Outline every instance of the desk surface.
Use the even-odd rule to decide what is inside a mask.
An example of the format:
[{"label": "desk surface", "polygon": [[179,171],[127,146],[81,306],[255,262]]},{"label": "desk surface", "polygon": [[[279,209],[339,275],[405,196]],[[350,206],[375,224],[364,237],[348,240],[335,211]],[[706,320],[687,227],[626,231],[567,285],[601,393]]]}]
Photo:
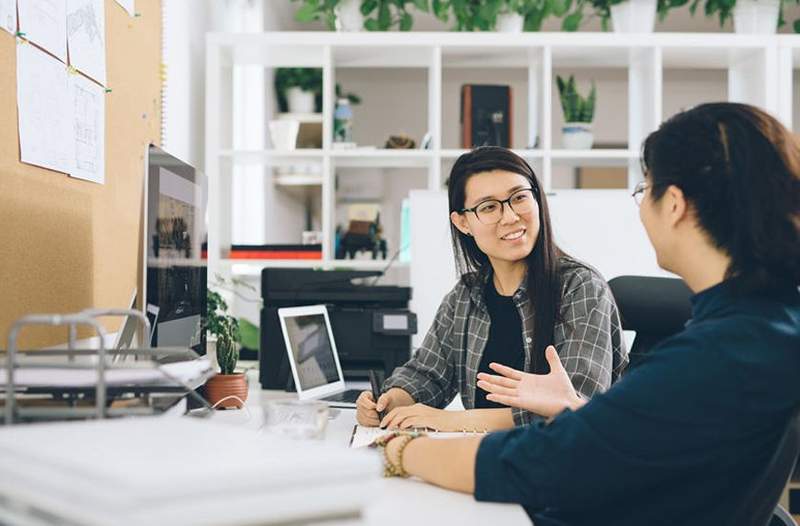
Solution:
[{"label": "desk surface", "polygon": [[[530,519],[520,506],[477,502],[472,496],[439,488],[417,480],[392,478],[382,480],[379,498],[366,508],[364,522],[377,525],[456,524],[460,526],[496,524],[510,525],[531,525]],[[245,410],[231,410],[217,411],[213,417],[216,421],[239,426],[258,431],[264,422],[262,407],[265,402],[271,399],[295,396],[293,394],[276,391],[262,391],[255,376],[249,374],[250,390]],[[339,413],[329,421],[324,441],[347,449],[355,420],[355,409],[334,409]]]}]

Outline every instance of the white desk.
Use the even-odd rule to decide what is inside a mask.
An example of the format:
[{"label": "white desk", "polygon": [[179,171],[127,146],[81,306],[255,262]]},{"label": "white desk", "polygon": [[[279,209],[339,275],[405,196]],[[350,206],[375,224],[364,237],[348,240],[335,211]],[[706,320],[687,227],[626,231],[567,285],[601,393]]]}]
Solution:
[{"label": "white desk", "polygon": [[[364,523],[385,526],[398,525],[457,524],[461,526],[485,526],[494,524],[511,525],[530,525],[531,521],[520,506],[477,502],[472,496],[439,488],[416,480],[392,478],[381,480],[380,497],[365,510]],[[233,410],[217,411],[212,417],[217,421],[245,427],[257,433],[263,423],[262,404],[268,400],[283,397],[293,397],[293,394],[276,391],[261,391],[256,375],[249,373],[250,391],[246,406],[250,413],[244,410],[238,411]],[[337,409],[339,413],[329,421],[325,438],[325,442],[347,448],[355,420],[355,410]]]}]

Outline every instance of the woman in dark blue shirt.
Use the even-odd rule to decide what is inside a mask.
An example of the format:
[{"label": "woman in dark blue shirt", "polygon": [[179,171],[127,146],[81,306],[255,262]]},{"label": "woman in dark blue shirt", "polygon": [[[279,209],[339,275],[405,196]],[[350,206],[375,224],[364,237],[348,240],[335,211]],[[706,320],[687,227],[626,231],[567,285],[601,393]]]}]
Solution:
[{"label": "woman in dark blue shirt", "polygon": [[576,395],[555,353],[548,349],[549,375],[535,375],[492,364],[498,375],[480,374],[479,386],[490,393],[487,399],[554,417],[548,424],[535,424],[478,438],[448,441],[402,437],[386,441],[387,472],[415,475],[440,486],[474,493],[478,500],[520,503],[538,525],[730,524],[741,500],[774,452],[791,415],[800,407],[800,150],[792,135],[778,121],[752,106],[729,103],[704,104],[673,117],[647,138],[644,145],[645,180],[634,191],[642,220],[661,267],[680,275],[694,292],[692,319],[685,330],[653,349],[638,367],[632,370],[607,392],[585,402]]}]

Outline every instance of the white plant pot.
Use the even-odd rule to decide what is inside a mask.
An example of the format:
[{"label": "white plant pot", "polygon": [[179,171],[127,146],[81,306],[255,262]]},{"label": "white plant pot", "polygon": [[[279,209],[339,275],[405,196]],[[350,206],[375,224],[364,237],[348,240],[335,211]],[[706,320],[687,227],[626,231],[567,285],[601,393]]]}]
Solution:
[{"label": "white plant pot", "polygon": [[523,32],[524,24],[524,17],[517,13],[514,12],[510,13],[504,13],[498,14],[496,22],[496,29],[498,32],[509,33],[519,33]]},{"label": "white plant pot", "polygon": [[735,33],[742,34],[772,34],[776,33],[780,8],[780,0],[738,0],[733,11],[733,17]]},{"label": "white plant pot", "polygon": [[335,20],[335,27],[337,31],[344,32],[355,32],[363,30],[364,18],[360,10],[361,0],[343,0],[334,8]]},{"label": "white plant pot", "polygon": [[621,3],[612,5],[610,8],[614,33],[652,33],[655,25],[656,11],[656,0],[628,0]]},{"label": "white plant pot", "polygon": [[269,128],[272,145],[275,150],[286,151],[290,151],[295,150],[299,128],[299,121],[291,119],[285,119],[281,120],[273,120],[269,121]]},{"label": "white plant pot", "polygon": [[298,87],[293,87],[286,90],[286,96],[288,107],[288,112],[293,113],[310,114],[315,113],[315,96],[313,91],[304,91]]},{"label": "white plant pot", "polygon": [[563,145],[565,149],[572,150],[580,150],[591,149],[593,142],[592,123],[571,122],[573,123],[565,123],[562,128],[563,140]]}]

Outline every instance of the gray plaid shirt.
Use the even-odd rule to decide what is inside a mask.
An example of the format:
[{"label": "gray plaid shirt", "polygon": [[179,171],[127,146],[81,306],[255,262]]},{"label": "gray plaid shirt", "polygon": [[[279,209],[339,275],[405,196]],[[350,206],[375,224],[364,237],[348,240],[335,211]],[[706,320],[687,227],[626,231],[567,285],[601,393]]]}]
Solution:
[{"label": "gray plaid shirt", "polygon": [[[446,407],[459,392],[465,409],[474,408],[478,368],[489,336],[490,319],[483,295],[484,283],[470,287],[461,280],[441,303],[431,327],[413,358],[403,366],[396,369],[384,384],[383,390],[398,386],[408,392],[416,402],[439,408]],[[561,319],[554,328],[554,344],[563,365],[577,391],[587,397],[606,390],[618,379],[628,361],[617,307],[609,287],[598,271],[570,258],[562,258],[562,284]],[[526,291],[526,279],[512,297],[522,320],[525,371],[531,371],[532,363],[534,318],[532,306]],[[514,408],[513,413],[515,425],[526,424],[540,418],[532,413]]]}]

